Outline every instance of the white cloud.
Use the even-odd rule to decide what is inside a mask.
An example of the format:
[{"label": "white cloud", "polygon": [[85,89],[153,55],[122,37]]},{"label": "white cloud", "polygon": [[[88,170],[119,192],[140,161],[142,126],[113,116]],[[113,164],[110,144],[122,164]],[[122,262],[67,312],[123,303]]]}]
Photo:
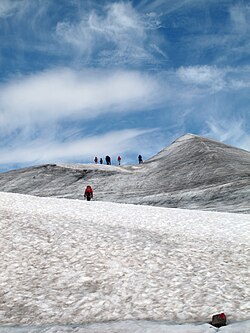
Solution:
[{"label": "white cloud", "polygon": [[[40,163],[52,161],[71,161],[76,159],[85,160],[94,154],[104,154],[107,150],[111,153],[121,153],[127,150],[133,151],[136,147],[135,138],[148,132],[148,130],[138,129],[131,129],[112,132],[98,136],[87,136],[85,129],[88,125],[88,121],[106,114],[115,113],[139,112],[150,109],[158,102],[160,88],[156,79],[148,75],[143,75],[138,72],[87,70],[79,72],[68,69],[58,69],[35,74],[14,80],[0,86],[0,128],[1,142],[0,147],[1,164],[14,163]],[[64,130],[64,123],[68,123]],[[70,123],[70,130],[66,129]],[[103,132],[105,124],[101,127]]]},{"label": "white cloud", "polygon": [[[0,3],[0,18],[4,18],[12,16],[18,14],[16,15],[22,16],[29,7],[30,7],[31,3],[29,0],[1,0]],[[38,0],[38,5],[37,9],[40,5],[40,1]]]},{"label": "white cloud", "polygon": [[180,67],[177,72],[177,74],[182,81],[186,83],[198,85],[203,86],[208,86],[214,89],[215,90],[221,90],[224,86],[225,85],[224,80],[224,72],[221,70],[215,67],[211,66],[191,66],[189,67]]},{"label": "white cloud", "polygon": [[164,15],[166,15],[179,11],[179,12],[186,8],[190,8],[194,7],[197,8],[202,7],[202,8],[206,5],[210,3],[216,3],[219,1],[217,0],[208,0],[204,1],[198,0],[174,0],[176,1],[170,0],[141,0],[138,5],[138,7],[144,10],[151,11],[155,11],[160,12]]},{"label": "white cloud", "polygon": [[7,0],[1,0],[0,3],[0,18],[8,17],[8,16],[12,15],[14,11],[15,11],[18,4],[16,3],[18,2]]},{"label": "white cloud", "polygon": [[177,70],[176,75],[187,87],[193,88],[193,92],[195,93],[195,88],[197,88],[196,92],[204,91],[206,94],[215,93],[222,91],[238,90],[239,91],[243,89],[249,89],[250,85],[250,78],[249,76],[250,70],[249,66],[242,66],[233,68],[229,66],[221,68],[218,68],[214,66],[191,66],[187,67],[181,67]]},{"label": "white cloud", "polygon": [[250,82],[249,78],[248,80],[235,79],[230,82],[231,86],[232,89],[237,90],[248,89],[250,88]]},{"label": "white cloud", "polygon": [[222,91],[228,93],[232,90],[249,89],[249,80],[248,75],[249,67],[235,69],[225,68],[220,69],[210,66],[194,66],[192,67],[182,67],[175,71],[163,72],[159,75],[145,74],[135,71],[84,70],[79,72],[69,69],[61,69],[46,71],[15,79],[0,86],[0,129],[2,133],[7,133],[19,128],[41,127],[65,120],[84,120],[93,119],[105,114],[116,113],[127,113],[151,110],[165,106],[173,108],[184,107],[189,108],[202,99],[210,98],[209,95]]},{"label": "white cloud", "polygon": [[[108,63],[115,65],[122,63],[139,63],[142,61],[154,62],[158,60],[153,56],[156,52],[165,58],[165,53],[161,50],[160,45],[157,45],[157,37],[151,37],[151,31],[158,28],[160,24],[159,20],[155,16],[153,20],[151,15],[140,15],[132,6],[130,2],[118,2],[104,7],[103,15],[100,15],[93,10],[90,14],[86,14],[79,23],[61,22],[57,23],[56,34],[62,41],[67,43],[74,47],[76,52],[78,52],[87,59],[94,56],[99,59],[99,63],[104,65]],[[156,45],[153,48],[149,45]]]},{"label": "white cloud", "polygon": [[239,4],[232,6],[229,11],[230,12],[230,16],[234,31],[237,32],[242,35],[242,34],[246,34],[250,29],[250,25],[249,21],[250,17],[250,6],[248,5]]},{"label": "white cloud", "polygon": [[97,136],[92,136],[87,138],[83,138],[66,142],[60,142],[54,139],[50,140],[46,138],[30,142],[23,147],[22,145],[14,147],[13,149],[3,148],[0,149],[1,160],[1,164],[22,163],[37,163],[75,161],[89,160],[92,163],[94,155],[100,156],[104,156],[107,154],[112,154],[115,156],[123,153],[127,151],[132,152],[136,151],[137,147],[136,141],[138,137],[152,132],[152,130],[130,129],[112,132],[111,132]]},{"label": "white cloud", "polygon": [[177,10],[178,10],[189,3],[195,1],[193,0],[174,0],[176,1],[168,0],[142,0],[139,5],[142,8],[147,8],[145,9],[152,11],[161,10],[165,13],[163,14],[168,14]]},{"label": "white cloud", "polygon": [[96,117],[102,114],[113,112],[131,112],[150,108],[158,98],[159,87],[157,81],[152,77],[135,72],[123,71],[110,72],[106,71],[88,71],[78,72],[67,69],[59,69],[40,73],[12,81],[0,87],[0,128],[3,130],[7,128],[11,130],[28,125],[34,125],[54,122],[65,119],[87,119]]},{"label": "white cloud", "polygon": [[213,118],[209,121],[207,121],[208,131],[205,132],[205,136],[214,138],[219,141],[250,151],[250,135],[245,126],[245,121],[242,119],[223,119]]},{"label": "white cloud", "polygon": [[[242,115],[247,113],[244,106],[238,107],[237,101],[231,92],[235,89],[235,94],[239,95],[237,82],[241,82],[247,89],[247,82],[246,68],[230,69],[219,69],[207,66],[201,67],[183,67],[176,71],[163,72],[159,75],[151,75],[133,71],[119,71],[87,70],[79,72],[68,69],[60,69],[47,71],[16,79],[0,86],[0,107],[1,163],[28,162],[72,161],[76,159],[86,160],[95,154],[103,155],[107,148],[111,152],[130,150],[137,148],[145,155],[150,155],[147,149],[154,154],[166,144],[166,128],[172,125],[171,135],[183,133],[190,131],[190,119],[200,125],[200,133],[209,118],[208,130],[205,134],[214,138],[245,149],[249,149],[249,138],[243,122],[229,122],[233,115],[235,106]],[[142,112],[152,110],[147,114],[153,121],[153,126],[158,126],[159,122],[154,122],[159,117],[161,121],[161,131],[141,136],[144,130],[131,130],[111,133],[97,137],[93,136],[87,139],[86,135],[91,132],[91,128],[96,132],[96,126],[104,130],[105,120],[103,116],[114,113]],[[213,85],[216,80],[220,81],[221,77],[223,81],[223,91],[215,91]],[[227,120],[215,122],[216,114],[222,114],[222,110]],[[131,118],[122,117],[126,122],[131,123]],[[158,110],[158,115],[154,115],[154,110]],[[144,127],[144,118],[140,126]],[[104,124],[100,124],[99,116]],[[88,129],[90,120],[92,127]]]}]

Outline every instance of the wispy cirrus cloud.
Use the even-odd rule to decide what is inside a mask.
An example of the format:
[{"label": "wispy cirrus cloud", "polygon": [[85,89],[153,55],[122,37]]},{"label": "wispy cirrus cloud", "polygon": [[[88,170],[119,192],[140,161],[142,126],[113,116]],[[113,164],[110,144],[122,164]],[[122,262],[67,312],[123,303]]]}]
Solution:
[{"label": "wispy cirrus cloud", "polygon": [[232,27],[232,28],[235,33],[239,33],[240,35],[244,35],[250,32],[250,22],[249,24],[250,17],[250,4],[239,3],[231,6],[229,10]]},{"label": "wispy cirrus cloud", "polygon": [[159,55],[162,61],[167,59],[166,52],[162,49],[160,43],[163,41],[158,38],[157,33],[152,33],[160,26],[159,15],[141,14],[132,6],[130,2],[115,2],[104,7],[105,11],[100,14],[94,10],[87,14],[83,15],[82,19],[78,23],[64,22],[58,22],[56,29],[56,33],[61,42],[66,43],[74,47],[75,51],[79,53],[83,57],[88,60],[92,57],[96,58],[96,63],[103,65],[139,64],[147,62],[152,63],[158,62]]},{"label": "wispy cirrus cloud", "polygon": [[[130,66],[134,68],[158,64],[168,61],[168,55],[164,47],[167,43],[157,31],[161,26],[160,15],[156,13],[147,13],[138,11],[130,1],[105,1],[100,5],[98,1],[88,2],[83,2],[62,0],[61,2],[52,2],[40,0],[35,1],[27,0],[1,0],[0,5],[0,19],[8,19],[3,26],[2,42],[5,47],[13,48],[24,56],[18,58],[20,68],[30,68],[25,61],[27,54],[32,64],[40,68],[45,68],[47,63],[65,64],[65,60],[71,67],[92,66],[118,68]],[[10,66],[10,62],[3,53],[3,60]],[[13,63],[13,72],[17,69]],[[35,57],[29,57],[35,52]],[[15,30],[15,34],[13,38],[13,30]]]},{"label": "wispy cirrus cloud", "polygon": [[5,18],[15,14],[16,11],[20,9],[23,4],[19,1],[11,0],[1,0],[0,5],[0,18]]},{"label": "wispy cirrus cloud", "polygon": [[229,143],[234,146],[237,146],[241,148],[250,151],[250,135],[245,123],[245,119],[232,117],[231,119],[214,117],[210,119],[207,123],[208,129],[203,134],[208,137],[215,138],[222,142]]},{"label": "wispy cirrus cloud", "polygon": [[192,4],[196,2],[198,0],[178,0],[174,1],[170,0],[141,0],[138,6],[141,8],[144,8],[149,11],[156,11],[160,10],[162,11],[164,15],[180,10],[183,6]]},{"label": "wispy cirrus cloud", "polygon": [[[0,19],[13,19],[12,23],[19,23],[21,24],[26,21],[28,17],[29,21],[29,27],[32,29],[36,29],[38,33],[39,27],[37,26],[36,28],[34,23],[40,19],[38,18],[45,18],[46,12],[49,7],[49,2],[41,0],[38,0],[35,2],[28,0],[0,0]],[[20,33],[20,31],[17,32]]]},{"label": "wispy cirrus cloud", "polygon": [[209,66],[205,65],[206,66],[196,66],[180,67],[177,72],[177,74],[182,81],[186,83],[193,84],[199,86],[205,86],[212,87],[214,91],[223,89],[224,85],[224,75],[225,75],[224,71],[217,68],[213,66]]},{"label": "wispy cirrus cloud", "polygon": [[204,65],[202,66],[194,66],[180,67],[176,72],[177,76],[182,82],[190,87],[199,88],[204,90],[206,94],[215,93],[221,91],[226,92],[232,90],[248,89],[250,86],[250,67],[248,66],[236,67],[234,68],[230,66],[222,67]]},{"label": "wispy cirrus cloud", "polygon": [[[170,57],[170,61],[176,62],[180,58],[185,63],[191,65],[206,64],[218,66],[246,64],[250,54],[249,32],[250,30],[250,7],[248,3],[244,1],[239,2],[229,1],[223,1],[219,3],[215,0],[204,1],[194,0],[180,0],[176,1],[166,0],[144,0],[139,3],[137,9],[155,13],[160,15],[162,25],[165,29],[165,33],[167,38],[173,34],[175,43],[171,43],[170,49],[176,46],[174,59]],[[180,55],[185,49],[185,59]]]},{"label": "wispy cirrus cloud", "polygon": [[116,157],[117,154],[124,154],[127,152],[136,154],[139,149],[137,142],[138,137],[143,136],[153,131],[137,129],[126,129],[118,132],[114,131],[104,134],[91,136],[89,139],[88,137],[77,139],[69,140],[66,142],[59,141],[54,138],[49,138],[43,137],[25,144],[25,147],[21,144],[12,148],[10,151],[4,147],[0,148],[1,164],[13,164],[17,162],[24,164],[34,163],[36,164],[53,162],[54,163],[72,161],[79,161],[86,160],[92,163],[93,161],[93,154],[104,157],[107,154],[112,154],[112,157]]}]

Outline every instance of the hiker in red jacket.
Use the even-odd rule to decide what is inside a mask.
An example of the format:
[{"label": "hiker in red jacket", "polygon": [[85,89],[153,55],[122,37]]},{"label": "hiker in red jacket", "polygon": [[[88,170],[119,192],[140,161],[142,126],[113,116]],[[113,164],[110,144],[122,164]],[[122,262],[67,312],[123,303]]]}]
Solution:
[{"label": "hiker in red jacket", "polygon": [[119,155],[117,159],[118,161],[119,166],[121,163],[121,156]]},{"label": "hiker in red jacket", "polygon": [[91,186],[88,185],[85,190],[84,196],[87,200],[88,201],[92,200],[90,199],[93,198],[93,191],[91,187]]}]

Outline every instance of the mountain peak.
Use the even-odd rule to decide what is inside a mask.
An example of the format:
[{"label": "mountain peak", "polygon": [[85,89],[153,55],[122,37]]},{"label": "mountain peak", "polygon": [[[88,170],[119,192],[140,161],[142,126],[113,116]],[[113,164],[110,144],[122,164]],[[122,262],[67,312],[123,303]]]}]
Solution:
[{"label": "mountain peak", "polygon": [[203,138],[199,136],[191,133],[187,133],[179,137],[172,142],[170,146],[173,144],[177,143],[181,143],[186,142],[190,140],[192,140],[196,138],[198,138],[202,139]]},{"label": "mountain peak", "polygon": [[180,147],[190,141],[196,139],[200,139],[197,141],[206,140],[200,136],[191,133],[187,133],[183,135],[174,140],[170,145],[164,148],[159,152],[155,155],[147,160],[146,163],[149,162],[151,162],[158,159],[170,154],[171,152],[175,152],[176,154],[176,148],[177,150],[179,146]]},{"label": "mountain peak", "polygon": [[174,140],[173,143],[178,142],[183,142],[185,141],[197,139],[203,141],[211,141],[218,142],[211,139],[203,137],[202,136],[190,133],[187,133],[183,135]]},{"label": "mountain peak", "polygon": [[249,205],[250,177],[250,153],[246,151],[203,137],[188,133],[177,139],[169,146],[139,166],[69,165],[48,165],[18,170],[0,175],[0,191],[23,193],[41,196],[53,196],[69,198],[82,199],[85,186],[90,183],[94,191],[95,200],[152,205],[167,207],[173,207],[224,211],[233,212],[250,212]]},{"label": "mountain peak", "polygon": [[177,141],[186,140],[196,138],[201,136],[199,136],[191,133],[187,133],[181,136],[174,141]]}]

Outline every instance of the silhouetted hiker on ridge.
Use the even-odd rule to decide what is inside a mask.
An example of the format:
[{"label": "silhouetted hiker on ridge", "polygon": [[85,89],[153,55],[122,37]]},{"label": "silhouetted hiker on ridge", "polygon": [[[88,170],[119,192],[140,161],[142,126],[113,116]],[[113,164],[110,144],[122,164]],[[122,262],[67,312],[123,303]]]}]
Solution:
[{"label": "silhouetted hiker on ridge", "polygon": [[106,164],[109,165],[111,165],[111,160],[110,156],[107,155],[105,159],[106,160]]}]

